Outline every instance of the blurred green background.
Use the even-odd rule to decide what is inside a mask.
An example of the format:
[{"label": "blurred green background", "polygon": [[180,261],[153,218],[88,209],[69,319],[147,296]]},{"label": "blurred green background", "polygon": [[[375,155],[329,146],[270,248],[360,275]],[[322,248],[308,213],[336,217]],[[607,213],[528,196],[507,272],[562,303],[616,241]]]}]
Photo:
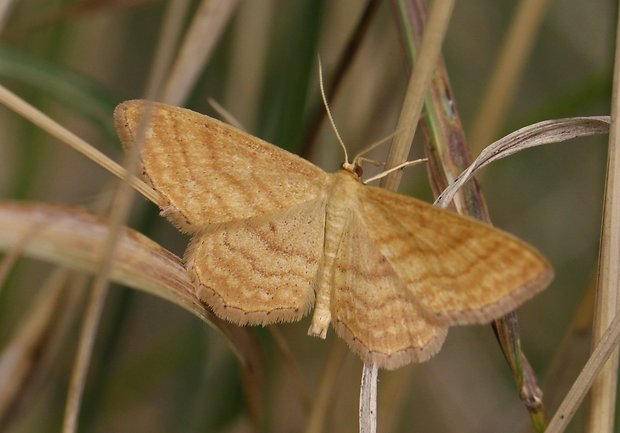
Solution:
[{"label": "blurred green background", "polygon": [[[88,380],[79,432],[252,432],[237,360],[222,336],[186,312],[160,299],[116,286],[109,295]],[[144,97],[168,8],[187,8],[178,23],[185,33],[200,6],[198,1],[96,0],[75,1],[23,0],[13,4],[0,29],[0,82],[119,162],[123,155],[112,125],[112,108],[123,100]],[[586,329],[564,340],[595,272],[599,237],[607,137],[600,136],[536,148],[498,162],[479,176],[494,224],[530,242],[547,255],[557,271],[553,285],[519,310],[524,350],[539,376],[551,415],[587,357],[590,340]],[[357,0],[249,0],[238,4],[207,62],[190,83],[186,107],[215,116],[207,98],[213,98],[255,135],[297,153],[310,133],[312,115],[321,109],[318,87],[317,55],[321,56],[324,74],[328,83],[367,2]],[[489,326],[453,328],[442,351],[427,363],[380,374],[379,432],[530,432],[528,417]],[[549,118],[609,114],[616,4],[609,1],[550,1],[516,92],[497,138],[521,126]],[[350,153],[394,132],[408,77],[407,55],[401,42],[393,2],[383,0],[374,14],[331,106],[338,127]],[[88,207],[107,192],[114,179],[100,168],[2,106],[0,110],[0,194],[2,198]],[[443,50],[454,98],[468,134],[518,2],[458,1]],[[16,406],[7,432],[55,432],[60,428],[82,307],[76,307],[69,334],[41,368],[41,378],[21,404]],[[256,328],[264,370],[261,431],[278,432],[304,431],[310,412],[267,330]],[[40,289],[51,266],[24,259],[18,265],[0,293],[0,345],[10,340]],[[316,393],[329,351],[339,349],[332,330],[326,342],[306,336],[308,318],[298,324],[278,326],[292,351],[311,402]],[[350,354],[339,368],[324,431],[357,432],[357,409],[361,363]],[[180,256],[189,240],[156,214],[157,210],[138,197],[132,225]],[[315,143],[306,154],[325,170],[336,170],[343,157],[331,129],[324,121]],[[400,191],[432,201],[425,170],[415,167],[406,173]],[[582,411],[567,431],[582,432]],[[384,148],[372,154],[378,159],[386,158]],[[411,157],[422,154],[419,139]]]}]

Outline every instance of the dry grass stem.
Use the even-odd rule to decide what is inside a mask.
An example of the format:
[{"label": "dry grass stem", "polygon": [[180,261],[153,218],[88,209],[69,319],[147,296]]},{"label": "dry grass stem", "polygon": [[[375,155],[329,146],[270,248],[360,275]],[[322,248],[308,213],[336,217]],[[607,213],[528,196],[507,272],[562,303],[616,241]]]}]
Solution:
[{"label": "dry grass stem", "polygon": [[[24,255],[67,267],[79,271],[95,273],[105,240],[108,236],[108,226],[105,221],[87,212],[60,207],[41,204],[22,204],[5,202],[0,205],[0,250],[7,250],[23,242],[24,237],[34,233],[30,241],[24,245]],[[127,228],[122,231],[111,277],[116,282],[159,296],[180,306],[208,322],[209,318],[208,311],[195,297],[193,286],[180,259],[145,236],[133,230]]]},{"label": "dry grass stem", "polygon": [[227,81],[236,85],[226,86],[221,100],[226,108],[247,127],[249,131],[254,131],[257,127],[256,122],[257,114],[260,110],[262,84],[264,84],[265,72],[269,66],[268,62],[257,61],[256,57],[247,53],[266,53],[269,48],[269,37],[271,29],[270,20],[274,15],[273,9],[281,7],[279,3],[271,2],[244,2],[235,14],[234,27],[243,31],[232,32],[229,66],[227,73]]},{"label": "dry grass stem", "polygon": [[21,240],[15,244],[10,248],[8,250],[4,256],[0,261],[0,293],[2,288],[4,287],[9,275],[9,274],[14,267],[16,262],[20,258],[23,253],[24,247],[30,242],[31,238],[34,234],[34,232],[29,234],[31,235],[26,234]]},{"label": "dry grass stem", "polygon": [[[388,170],[406,161],[410,150],[427,92],[440,55],[442,46],[455,3],[454,0],[438,0],[434,2],[427,21],[420,49],[420,54],[410,77],[405,97],[396,129],[398,131],[391,146],[384,168]],[[364,364],[360,391],[359,432],[373,433],[376,431],[377,417],[377,376],[376,366],[371,366]],[[389,190],[396,191],[403,173],[396,171],[381,179],[381,186]]]},{"label": "dry grass stem", "polygon": [[586,364],[577,378],[550,422],[545,433],[560,433],[564,432],[580,404],[587,394],[590,388],[614,350],[616,350],[620,339],[620,317],[618,314],[613,320],[610,325],[601,338]]},{"label": "dry grass stem", "polygon": [[378,370],[376,365],[372,365],[364,364],[362,374],[360,389],[360,401],[359,405],[360,433],[376,433],[377,429],[377,390]]},{"label": "dry grass stem", "polygon": [[[614,72],[611,106],[611,124],[609,134],[606,180],[600,245],[594,320],[592,335],[593,347],[601,339],[620,309],[620,29],[618,25],[620,18],[620,12],[617,18]],[[617,348],[596,380],[592,388],[586,429],[586,433],[613,433],[616,409],[619,352]]]},{"label": "dry grass stem", "polygon": [[328,350],[328,354],[322,372],[322,376],[314,395],[312,410],[304,431],[304,433],[319,433],[328,431],[327,422],[338,388],[338,378],[349,351],[346,345],[336,339],[333,339]]},{"label": "dry grass stem", "polygon": [[42,361],[45,357],[40,355],[49,349],[50,336],[59,320],[58,311],[65,306],[65,293],[64,289],[68,275],[65,269],[57,269],[43,286],[31,305],[30,311],[25,313],[18,329],[2,349],[0,357],[0,418],[0,430],[5,431],[22,402],[28,389],[28,385],[42,369]]},{"label": "dry grass stem", "polygon": [[104,276],[96,279],[93,285],[90,301],[87,306],[85,314],[85,319],[82,325],[76,356],[71,375],[64,415],[62,433],[72,433],[77,432],[78,426],[78,420],[81,408],[83,395],[88,371],[91,361],[95,337],[99,324],[107,291],[107,280],[103,277],[107,277],[106,269],[102,267],[102,272],[98,274]]},{"label": "dry grass stem", "polygon": [[557,408],[564,398],[564,394],[570,387],[574,380],[575,372],[579,372],[589,357],[590,341],[594,305],[595,283],[593,278],[588,286],[576,312],[573,316],[571,322],[555,352],[551,361],[544,381],[545,395],[545,403],[550,408]]},{"label": "dry grass stem", "polygon": [[149,75],[145,92],[146,99],[153,100],[159,100],[160,92],[170,69],[177,47],[177,43],[183,30],[184,23],[191,3],[189,0],[181,0],[168,3],[164,19],[158,39],[158,47],[155,51],[155,57]]},{"label": "dry grass stem", "polygon": [[[83,140],[13,93],[3,86],[0,86],[0,102],[54,137],[65,143],[98,165],[119,178],[126,178],[126,171],[122,166],[115,162]],[[132,176],[128,181],[133,187],[145,197],[156,204],[163,203],[159,195],[141,180],[136,177]]]},{"label": "dry grass stem", "polygon": [[[409,394],[409,388],[413,382],[413,380],[416,369],[400,369],[387,376],[382,377],[380,394],[378,396],[377,404],[381,411],[380,431],[385,432],[394,432],[398,431],[399,422],[404,410],[408,407],[407,398]],[[416,388],[423,388],[424,384],[416,383]]]},{"label": "dry grass stem", "polygon": [[[109,233],[105,240],[102,253],[95,278],[93,282],[91,297],[88,303],[80,335],[75,362],[70,381],[63,423],[63,433],[75,433],[78,428],[78,421],[87,375],[91,361],[94,344],[108,291],[110,275],[115,265],[114,260],[119,241],[129,215],[134,196],[134,192],[129,181],[134,176],[138,166],[140,146],[146,133],[147,125],[145,121],[139,129],[136,145],[127,151],[124,162],[125,174],[119,183],[112,200],[109,215]],[[149,116],[144,116],[149,120]]]},{"label": "dry grass stem", "polygon": [[[471,162],[470,154],[457,105],[453,97],[453,91],[444,61],[440,57],[430,85],[429,93],[425,101],[425,115],[422,124],[425,134],[428,138],[424,140],[424,151],[429,161],[427,166],[428,176],[433,195],[438,196]],[[397,1],[398,9],[400,18],[399,22],[408,41],[410,63],[412,64],[417,52],[416,48],[420,43],[423,30],[423,19],[426,15],[426,3],[420,0],[411,2]],[[484,198],[476,182],[472,182],[456,196],[454,201],[456,209],[460,214],[469,215],[490,223]]]},{"label": "dry grass stem", "polygon": [[0,2],[0,29],[4,29],[4,28],[12,10],[12,9],[16,2],[15,0],[6,0],[2,2]]},{"label": "dry grass stem", "polygon": [[[350,69],[362,45],[364,38],[368,33],[369,27],[381,4],[381,0],[369,0],[366,5],[347,43],[342,52],[338,57],[338,62],[331,75],[331,79],[325,90],[326,100],[331,104],[335,104],[339,92],[346,74]],[[304,142],[299,152],[301,156],[306,157],[311,154],[323,122],[327,113],[324,107],[317,105],[310,117],[308,132],[305,137]]]},{"label": "dry grass stem", "polygon": [[[454,5],[454,0],[438,0],[433,3],[428,19],[421,46],[420,53],[409,81],[396,130],[401,132],[396,135],[388,156],[385,168],[389,169],[405,161],[408,156],[427,92],[440,55],[442,45],[448,26]],[[382,179],[381,186],[393,191],[397,190],[402,174],[399,172],[394,172]]]},{"label": "dry grass stem", "polygon": [[312,398],[306,386],[300,365],[292,351],[288,343],[277,326],[268,326],[271,335],[281,355],[282,363],[287,371],[288,371],[291,378],[302,407],[305,411],[309,413],[312,407]]},{"label": "dry grass stem", "polygon": [[234,117],[232,113],[227,110],[216,100],[212,98],[208,98],[208,102],[211,107],[217,112],[221,119],[222,119],[227,123],[234,126],[239,129],[243,131],[247,131],[247,129],[238,119]]},{"label": "dry grass stem", "polygon": [[[250,330],[224,322],[214,316],[209,308],[199,300],[181,259],[140,233],[124,227],[121,231],[110,274],[110,279],[120,284],[146,292],[167,300],[185,309],[222,333],[242,365],[244,378],[248,385],[251,402],[255,407],[259,405],[262,379],[262,367],[256,344]],[[37,233],[24,247],[24,255],[60,265],[78,271],[93,273],[97,271],[105,243],[109,236],[109,226],[104,220],[84,211],[42,204],[22,204],[6,202],[0,204],[0,250],[7,250],[22,242],[24,237],[32,233]]]},{"label": "dry grass stem", "polygon": [[481,102],[479,112],[475,119],[469,141],[475,154],[481,151],[485,145],[493,140],[505,121],[506,114],[513,100],[534,44],[548,5],[549,0],[521,0],[518,4],[514,17],[502,46],[499,57],[495,66]]},{"label": "dry grass stem", "polygon": [[238,0],[203,0],[198,8],[182,43],[177,57],[166,81],[161,96],[161,101],[175,105],[183,105],[218,41],[238,4]]},{"label": "dry grass stem", "polygon": [[441,207],[447,207],[458,190],[468,181],[472,178],[479,169],[494,161],[504,158],[522,150],[544,144],[562,142],[573,138],[607,133],[609,129],[609,116],[593,116],[591,117],[579,117],[544,121],[524,127],[508,135],[486,147],[469,167],[458,176],[456,180],[436,199],[435,204]]},{"label": "dry grass stem", "polygon": [[[456,102],[453,97],[453,92],[444,62],[439,58],[425,103],[425,118],[421,124],[425,133],[424,149],[429,161],[427,166],[430,185],[434,195],[438,196],[471,162],[470,155]],[[530,418],[540,432],[540,420],[544,418],[542,404],[542,393],[537,384],[537,379],[527,359],[521,350],[516,313],[512,312],[501,319],[494,321],[492,325],[501,348],[514,377],[521,398],[530,414]],[[422,35],[426,6],[424,1],[395,1],[400,17],[401,32],[406,38],[410,63],[415,59]],[[471,216],[491,224],[485,200],[476,181],[472,180],[455,195],[453,202],[458,213]]]}]

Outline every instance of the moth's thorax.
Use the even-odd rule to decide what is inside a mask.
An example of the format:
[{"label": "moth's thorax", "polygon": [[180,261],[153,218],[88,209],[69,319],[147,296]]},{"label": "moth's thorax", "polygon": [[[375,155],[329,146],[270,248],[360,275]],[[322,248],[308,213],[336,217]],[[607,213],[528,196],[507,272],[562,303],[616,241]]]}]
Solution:
[{"label": "moth's thorax", "polygon": [[343,235],[354,212],[357,212],[360,206],[360,199],[359,194],[364,187],[354,165],[345,163],[340,170],[331,174],[325,192],[327,196],[325,203],[325,228],[324,255],[327,260],[323,265],[327,267],[325,277],[321,283],[325,284],[332,280],[331,276],[333,269],[333,259],[337,254]]},{"label": "moth's thorax", "polygon": [[337,172],[332,174],[331,183],[327,190],[328,197],[326,201],[325,216],[325,254],[336,254],[340,241],[353,212],[359,208],[359,199],[358,195],[361,189],[362,184],[356,174],[344,169],[342,169]]},{"label": "moth's thorax", "polygon": [[346,169],[342,169],[332,174],[331,184],[328,190],[327,211],[328,215],[332,213],[340,214],[345,213],[355,205],[357,200],[357,194],[361,185],[361,182],[358,176],[354,173]]}]

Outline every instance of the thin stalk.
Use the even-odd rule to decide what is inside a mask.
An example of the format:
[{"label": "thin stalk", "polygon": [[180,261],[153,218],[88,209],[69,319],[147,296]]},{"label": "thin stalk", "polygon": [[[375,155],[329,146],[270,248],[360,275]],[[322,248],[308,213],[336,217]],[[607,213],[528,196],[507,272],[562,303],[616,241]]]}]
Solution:
[{"label": "thin stalk", "polygon": [[128,177],[125,169],[76,135],[10,91],[5,87],[0,85],[0,103],[22,116],[52,136],[76,150],[95,163],[117,177],[123,179],[127,177],[127,181],[139,192],[146,198],[162,207],[165,203],[158,193],[141,180],[134,176]]},{"label": "thin stalk", "polygon": [[360,433],[376,433],[377,407],[377,392],[378,370],[375,364],[371,365],[365,364],[364,363],[360,388],[360,393],[359,416],[360,420],[367,420],[370,422],[360,423]]},{"label": "thin stalk", "polygon": [[[431,9],[422,41],[419,58],[411,75],[397,126],[397,131],[384,168],[388,170],[405,162],[409,153],[424,103],[441,51],[442,46],[455,3],[455,0],[436,0]],[[360,394],[360,432],[369,433],[376,431],[377,415],[376,400],[378,371],[375,366],[364,364]],[[396,171],[390,173],[381,180],[381,186],[396,192],[403,173]]]},{"label": "thin stalk", "polygon": [[[549,423],[545,433],[563,433],[586,395],[603,366],[609,359],[613,352],[617,352],[620,339],[620,316],[616,316],[602,337],[586,364],[577,378],[560,406]],[[606,433],[610,430],[604,431],[601,430],[600,433]]]},{"label": "thin stalk", "polygon": [[161,100],[172,105],[182,105],[186,100],[223,33],[238,4],[238,0],[202,0],[193,18],[188,30],[180,46],[178,55],[174,62],[165,82],[161,95]]},{"label": "thin stalk", "polygon": [[[425,153],[429,160],[428,167],[430,184],[436,196],[455,180],[458,175],[470,164],[469,151],[457,107],[453,99],[448,76],[443,61],[439,58],[429,94],[425,102],[425,115],[423,124],[430,139],[425,143]],[[538,431],[544,430],[544,418],[541,391],[537,384],[536,376],[520,348],[520,338],[515,313],[511,313],[505,318],[494,322],[493,326],[504,354],[511,369],[519,390],[519,394],[527,407],[532,421]],[[401,30],[412,64],[417,57],[421,31],[424,27],[426,11],[425,2],[418,0],[393,0],[400,17]],[[454,198],[454,206],[459,213],[475,217],[490,224],[490,219],[484,198],[475,179],[471,179]]]},{"label": "thin stalk", "polygon": [[[76,433],[78,428],[78,422],[84,390],[96,336],[109,286],[110,277],[114,264],[114,257],[121,232],[129,214],[134,196],[131,183],[128,181],[132,178],[138,162],[140,146],[136,145],[129,150],[125,159],[125,166],[130,168],[125,173],[112,200],[110,211],[110,231],[104,249],[99,270],[93,283],[92,292],[81,331],[74,367],[71,376],[62,429],[63,433]],[[141,143],[146,132],[146,125],[151,116],[146,116],[141,126],[137,143]]]},{"label": "thin stalk", "polygon": [[[408,87],[396,130],[400,132],[395,137],[394,142],[390,149],[385,168],[389,169],[407,160],[425,99],[440,55],[443,42],[455,2],[454,0],[438,0],[433,2],[420,50],[420,55],[410,78]],[[384,178],[381,182],[381,186],[393,191],[397,189],[402,176],[402,172],[394,172]]]},{"label": "thin stalk", "polygon": [[[620,89],[620,11],[616,27],[616,47],[612,96],[607,168],[598,274],[598,282],[593,330],[593,346],[599,342],[620,308],[620,198],[620,151],[617,144],[620,139],[620,124],[618,120],[620,105],[619,93]],[[618,372],[618,350],[616,349],[592,387],[586,432],[593,433],[613,433],[616,404],[616,391]]]},{"label": "thin stalk", "polygon": [[191,3],[189,0],[177,1],[173,2],[169,2],[159,34],[153,63],[151,67],[147,82],[145,93],[146,98],[150,100],[157,100],[164,82],[171,66],[178,41],[184,25],[184,21]]},{"label": "thin stalk", "polygon": [[316,390],[311,412],[304,433],[317,433],[324,432],[329,430],[326,426],[328,415],[334,399],[338,378],[347,355],[349,352],[347,347],[343,342],[333,339],[330,348],[329,348],[325,366],[322,370],[322,377]]},{"label": "thin stalk", "polygon": [[518,8],[514,15],[513,20],[501,48],[499,57],[493,69],[492,75],[481,102],[479,111],[474,122],[469,142],[471,143],[473,152],[477,153],[489,143],[497,138],[497,134],[504,123],[506,115],[515,95],[541,25],[549,0],[523,0],[518,3]]},{"label": "thin stalk", "polygon": [[[368,33],[368,28],[378,9],[381,3],[381,0],[370,0],[367,4],[358,22],[354,31],[348,41],[331,76],[331,81],[326,87],[326,97],[328,102],[333,105],[340,89],[342,83],[360,48],[365,35]],[[326,111],[323,105],[319,104],[314,109],[314,111],[310,117],[309,127],[299,154],[306,157],[310,154],[326,115]]]}]

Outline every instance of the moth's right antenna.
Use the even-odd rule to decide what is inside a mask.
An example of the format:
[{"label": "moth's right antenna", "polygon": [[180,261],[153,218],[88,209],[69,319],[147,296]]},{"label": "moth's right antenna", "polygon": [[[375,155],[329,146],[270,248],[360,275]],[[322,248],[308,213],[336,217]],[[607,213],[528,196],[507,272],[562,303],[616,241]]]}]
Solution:
[{"label": "moth's right antenna", "polygon": [[344,152],[345,160],[343,166],[350,166],[351,164],[349,163],[347,150],[345,145],[337,129],[329,107],[324,88],[323,79],[322,69],[322,65],[320,57],[318,57],[319,75],[319,80],[320,90],[325,109],[330,122],[337,138]]},{"label": "moth's right antenna", "polygon": [[394,137],[395,136],[402,131],[403,128],[400,129],[395,131],[391,134],[371,144],[362,150],[354,157],[353,162],[354,163],[359,159],[360,159],[366,154],[370,152],[376,148],[377,147],[383,144]]}]

